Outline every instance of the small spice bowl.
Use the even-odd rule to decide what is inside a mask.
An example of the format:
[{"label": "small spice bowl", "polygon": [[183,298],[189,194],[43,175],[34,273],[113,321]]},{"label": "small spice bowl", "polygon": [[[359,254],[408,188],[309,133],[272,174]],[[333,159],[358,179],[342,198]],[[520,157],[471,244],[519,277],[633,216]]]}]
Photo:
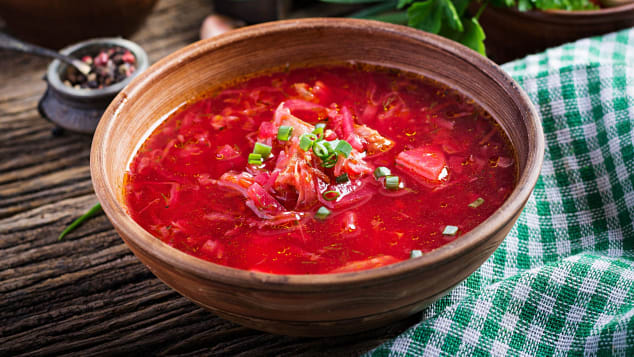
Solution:
[{"label": "small spice bowl", "polygon": [[59,52],[79,58],[87,55],[94,56],[103,50],[120,47],[129,50],[134,56],[136,61],[135,65],[136,69],[123,80],[101,88],[90,89],[76,88],[64,84],[64,78],[68,69],[68,65],[58,60],[52,61],[48,68],[45,79],[48,84],[47,89],[39,103],[38,108],[41,115],[60,127],[71,131],[89,134],[94,132],[103,113],[114,97],[137,75],[149,67],[149,61],[147,55],[143,49],[135,43],[121,38],[100,38],[81,42],[65,48]]}]

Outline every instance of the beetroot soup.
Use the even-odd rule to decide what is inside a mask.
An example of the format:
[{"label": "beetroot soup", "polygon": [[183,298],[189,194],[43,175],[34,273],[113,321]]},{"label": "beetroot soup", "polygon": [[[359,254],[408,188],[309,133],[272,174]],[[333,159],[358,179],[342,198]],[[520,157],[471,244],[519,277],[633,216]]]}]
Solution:
[{"label": "beetroot soup", "polygon": [[502,130],[481,107],[463,96],[432,81],[401,72],[366,66],[326,66],[298,69],[246,79],[189,104],[165,120],[145,141],[130,164],[126,178],[125,195],[129,212],[135,221],[162,241],[189,254],[215,263],[242,269],[279,274],[312,274],[346,272],[372,268],[420,256],[461,236],[489,217],[507,198],[516,184],[517,167],[514,153]]}]

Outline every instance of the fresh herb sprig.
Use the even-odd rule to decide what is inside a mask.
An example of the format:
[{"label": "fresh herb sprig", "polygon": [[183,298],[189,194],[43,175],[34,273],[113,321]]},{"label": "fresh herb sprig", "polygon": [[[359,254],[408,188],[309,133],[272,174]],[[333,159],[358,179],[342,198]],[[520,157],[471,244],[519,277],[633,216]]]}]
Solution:
[{"label": "fresh herb sprig", "polygon": [[102,207],[100,203],[98,203],[80,217],[74,221],[65,229],[61,233],[58,237],[58,240],[62,240],[65,236],[88,219],[94,216],[102,211]]},{"label": "fresh herb sprig", "polygon": [[[534,10],[532,9],[545,10],[559,9],[572,11],[579,10],[589,10],[599,8],[590,0],[448,0],[320,0],[326,2],[348,4],[373,4],[351,15],[350,17],[371,19],[400,24],[405,24],[412,27],[448,38],[461,43],[486,56],[484,41],[486,36],[478,20],[480,15],[487,5],[498,7],[516,7],[521,11]],[[470,2],[477,2],[477,10],[474,14],[468,10]]]}]

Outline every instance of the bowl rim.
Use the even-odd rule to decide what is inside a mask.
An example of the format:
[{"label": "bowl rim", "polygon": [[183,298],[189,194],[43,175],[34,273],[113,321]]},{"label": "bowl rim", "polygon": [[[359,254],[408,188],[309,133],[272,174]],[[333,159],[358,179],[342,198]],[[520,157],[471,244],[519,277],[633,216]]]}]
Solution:
[{"label": "bowl rim", "polygon": [[[540,118],[525,92],[495,63],[462,45],[444,38],[408,27],[369,20],[334,18],[308,18],[270,22],[234,30],[213,38],[196,42],[167,56],[142,73],[120,92],[107,109],[100,121],[93,140],[90,163],[95,192],[105,211],[119,233],[126,243],[144,251],[151,257],[170,265],[170,270],[175,270],[195,276],[200,279],[228,285],[255,288],[259,290],[295,292],[345,290],[360,286],[374,285],[387,280],[396,280],[460,258],[475,247],[487,243],[487,233],[495,233],[522,210],[536,183],[542,166],[545,144]],[[152,85],[173,68],[182,65],[185,59],[192,60],[214,50],[228,46],[235,42],[278,33],[329,28],[344,29],[348,31],[370,33],[382,33],[436,47],[450,55],[469,61],[499,84],[516,93],[515,105],[525,113],[529,126],[535,129],[534,147],[529,152],[525,169],[518,178],[518,184],[504,204],[482,223],[461,237],[420,257],[373,269],[344,273],[305,275],[284,275],[249,271],[216,264],[195,257],[169,246],[153,236],[134,221],[117,201],[118,194],[111,183],[95,180],[106,172],[105,143],[108,134],[116,123],[117,115],[130,99],[143,92],[143,87]]]}]

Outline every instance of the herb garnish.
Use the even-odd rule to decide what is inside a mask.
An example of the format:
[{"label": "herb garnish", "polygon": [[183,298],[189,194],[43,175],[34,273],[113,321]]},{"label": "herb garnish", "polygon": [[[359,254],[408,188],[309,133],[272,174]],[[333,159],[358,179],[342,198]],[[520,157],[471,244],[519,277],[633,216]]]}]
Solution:
[{"label": "herb garnish", "polygon": [[354,4],[375,3],[370,6],[351,15],[350,17],[370,19],[406,25],[445,37],[458,42],[480,53],[485,56],[485,48],[484,44],[485,34],[478,20],[485,7],[489,4],[495,7],[517,7],[519,11],[536,10],[552,10],[556,9],[573,11],[578,10],[591,10],[599,7],[590,0],[478,0],[479,10],[473,15],[468,9],[471,0],[336,0],[320,0],[326,2],[348,4]]},{"label": "herb garnish", "polygon": [[88,219],[102,211],[102,208],[100,202],[93,206],[93,207],[80,217],[74,221],[65,229],[61,233],[58,237],[58,241],[62,239],[69,233]]}]

